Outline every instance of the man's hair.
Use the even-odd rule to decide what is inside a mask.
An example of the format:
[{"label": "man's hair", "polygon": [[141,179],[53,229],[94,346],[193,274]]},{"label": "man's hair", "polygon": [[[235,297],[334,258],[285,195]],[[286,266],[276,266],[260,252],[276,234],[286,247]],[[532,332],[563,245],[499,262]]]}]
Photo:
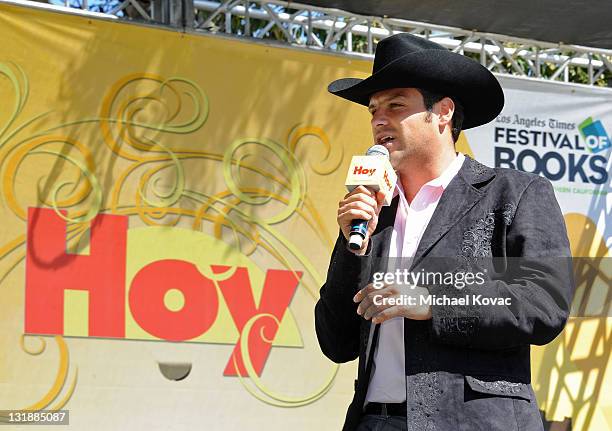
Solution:
[{"label": "man's hair", "polygon": [[[453,142],[456,143],[459,137],[462,127],[464,116],[463,107],[455,97],[447,96],[454,101],[455,108],[452,119],[452,126],[451,130],[452,134]],[[422,96],[427,111],[431,113],[433,109],[433,105],[443,99],[445,95],[431,91],[427,89],[417,88]]]}]

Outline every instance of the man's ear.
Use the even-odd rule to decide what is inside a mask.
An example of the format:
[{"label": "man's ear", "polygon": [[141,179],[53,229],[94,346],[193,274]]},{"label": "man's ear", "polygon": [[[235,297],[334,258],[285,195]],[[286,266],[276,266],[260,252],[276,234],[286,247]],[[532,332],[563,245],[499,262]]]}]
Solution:
[{"label": "man's ear", "polygon": [[436,112],[439,122],[440,127],[447,125],[452,129],[452,119],[455,109],[455,105],[452,99],[448,97],[445,97],[436,103],[437,107]]}]

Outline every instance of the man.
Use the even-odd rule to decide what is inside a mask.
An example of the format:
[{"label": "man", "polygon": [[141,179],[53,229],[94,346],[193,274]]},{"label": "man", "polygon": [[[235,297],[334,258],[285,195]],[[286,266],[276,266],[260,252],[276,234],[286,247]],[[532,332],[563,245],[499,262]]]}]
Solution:
[{"label": "man", "polygon": [[[369,107],[374,141],[389,149],[391,163],[399,177],[392,205],[382,208],[382,196],[360,186],[339,202],[337,221],[341,231],[332,254],[326,282],[322,287],[315,312],[316,331],[322,352],[334,362],[341,363],[360,358],[354,396],[346,417],[344,430],[543,430],[542,423],[530,381],[530,344],[547,344],[561,332],[567,320],[573,288],[569,246],[565,224],[550,183],[542,177],[507,169],[491,169],[455,151],[455,143],[461,130],[485,124],[495,118],[503,108],[503,92],[495,77],[484,66],[431,42],[405,33],[381,40],[376,51],[372,76],[366,79],[342,79],[329,84],[330,93]],[[455,275],[478,270],[483,283],[470,285],[441,283],[373,283],[378,273],[405,270],[423,273],[451,268]],[[368,234],[361,249],[352,252],[346,245],[352,219],[368,219]],[[469,294],[492,301],[494,306],[451,301]],[[443,303],[429,301],[435,297],[448,301]]]}]

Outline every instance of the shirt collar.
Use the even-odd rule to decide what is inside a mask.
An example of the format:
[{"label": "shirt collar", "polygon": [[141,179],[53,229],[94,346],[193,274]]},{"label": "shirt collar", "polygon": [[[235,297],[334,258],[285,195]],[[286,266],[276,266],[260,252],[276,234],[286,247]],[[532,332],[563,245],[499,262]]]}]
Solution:
[{"label": "shirt collar", "polygon": [[[422,187],[441,187],[444,191],[448,185],[457,174],[463,164],[465,159],[465,155],[459,151],[455,158],[447,167],[442,173],[439,177],[433,179],[423,185]],[[398,180],[394,192],[393,197],[397,196],[401,192],[404,196],[404,192],[398,175]]]}]

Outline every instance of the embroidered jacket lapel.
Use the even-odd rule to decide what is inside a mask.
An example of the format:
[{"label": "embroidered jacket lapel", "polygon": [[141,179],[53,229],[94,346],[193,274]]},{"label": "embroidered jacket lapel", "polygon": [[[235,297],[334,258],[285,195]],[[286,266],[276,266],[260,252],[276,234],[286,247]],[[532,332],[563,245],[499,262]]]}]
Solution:
[{"label": "embroidered jacket lapel", "polygon": [[428,252],[455,224],[459,222],[462,218],[484,195],[478,186],[489,182],[495,175],[495,171],[466,156],[465,160],[459,172],[444,191],[418,246],[412,265],[413,268]]}]

